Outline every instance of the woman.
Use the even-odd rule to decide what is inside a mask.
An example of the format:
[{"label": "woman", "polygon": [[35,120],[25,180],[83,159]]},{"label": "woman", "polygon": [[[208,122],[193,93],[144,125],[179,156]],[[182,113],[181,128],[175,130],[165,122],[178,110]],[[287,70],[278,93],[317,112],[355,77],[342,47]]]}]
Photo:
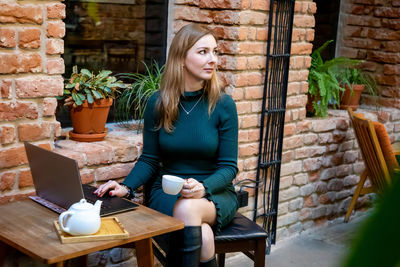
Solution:
[{"label": "woman", "polygon": [[[177,251],[168,255],[169,266],[200,266],[216,266],[213,230],[217,232],[232,220],[238,207],[238,203],[232,182],[237,172],[237,155],[238,125],[236,107],[231,97],[221,92],[218,85],[216,72],[217,62],[217,46],[216,39],[210,31],[198,25],[187,25],[180,30],[173,39],[159,90],[148,101],[144,117],[143,152],[135,166],[122,184],[110,181],[100,186],[96,192],[100,197],[109,190],[110,195],[122,197],[132,195],[132,190],[154,178],[149,201],[151,208],[184,221],[186,227],[181,231],[176,233],[178,240],[173,240]],[[187,179],[179,195],[168,195],[163,192],[160,178],[165,174],[171,174]]]}]

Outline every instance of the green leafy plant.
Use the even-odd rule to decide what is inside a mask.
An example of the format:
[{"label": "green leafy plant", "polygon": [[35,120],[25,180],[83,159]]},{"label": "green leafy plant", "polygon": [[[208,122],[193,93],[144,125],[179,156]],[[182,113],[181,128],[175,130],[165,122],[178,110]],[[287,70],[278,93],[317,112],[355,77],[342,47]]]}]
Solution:
[{"label": "green leafy plant", "polygon": [[133,119],[142,120],[147,102],[150,96],[159,89],[163,67],[160,67],[155,61],[149,65],[143,62],[146,71],[144,74],[138,73],[123,73],[118,76],[121,78],[131,82],[131,86],[122,91],[118,99],[118,102],[116,106],[116,119],[123,125],[129,127],[130,123],[128,122]]},{"label": "green leafy plant", "polygon": [[346,66],[340,70],[339,80],[342,85],[348,85],[351,90],[352,90],[354,84],[361,84],[365,86],[365,87],[368,91],[370,95],[375,96],[379,93],[377,87],[376,81],[366,72],[356,67],[363,61],[357,59],[354,65]]},{"label": "green leafy plant", "polygon": [[308,93],[313,97],[312,104],[315,111],[315,115],[323,117],[327,116],[327,111],[328,105],[332,105],[335,108],[339,106],[340,92],[345,90],[341,86],[341,81],[339,78],[344,67],[353,66],[360,62],[357,60],[351,59],[344,57],[339,57],[324,61],[321,56],[321,52],[334,40],[329,40],[311,54],[311,65],[309,69],[308,84],[309,84]]},{"label": "green leafy plant", "polygon": [[91,104],[96,100],[108,98],[115,98],[116,91],[117,93],[119,88],[125,88],[128,86],[114,76],[111,76],[112,72],[108,70],[102,70],[96,75],[92,72],[86,69],[82,69],[78,73],[78,67],[74,65],[71,76],[66,83],[65,86],[63,95],[60,99],[68,102],[72,101],[74,107],[79,106],[83,104],[86,99],[89,104]]}]

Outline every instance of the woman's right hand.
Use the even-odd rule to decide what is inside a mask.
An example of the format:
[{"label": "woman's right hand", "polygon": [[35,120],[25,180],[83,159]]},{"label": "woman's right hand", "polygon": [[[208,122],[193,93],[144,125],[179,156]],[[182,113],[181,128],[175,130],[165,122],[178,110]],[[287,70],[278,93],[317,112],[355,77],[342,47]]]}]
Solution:
[{"label": "woman's right hand", "polygon": [[100,197],[102,197],[106,192],[110,192],[108,193],[110,196],[114,196],[123,197],[128,193],[126,188],[115,181],[111,180],[109,180],[109,181],[99,186],[93,193]]}]

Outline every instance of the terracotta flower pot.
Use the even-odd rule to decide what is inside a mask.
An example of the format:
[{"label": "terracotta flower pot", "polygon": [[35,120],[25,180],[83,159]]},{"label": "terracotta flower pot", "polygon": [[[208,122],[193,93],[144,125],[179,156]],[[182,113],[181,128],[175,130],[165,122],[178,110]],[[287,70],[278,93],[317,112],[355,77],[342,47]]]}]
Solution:
[{"label": "terracotta flower pot", "polygon": [[340,100],[341,98],[340,105],[340,109],[346,110],[350,107],[353,111],[357,110],[362,91],[364,90],[365,86],[361,84],[354,84],[353,87],[353,94],[351,90],[351,89],[347,84],[345,87],[345,91],[340,93]]},{"label": "terracotta flower pot", "polygon": [[112,105],[113,99],[109,98],[105,99],[96,100],[93,104],[89,104],[86,100],[81,106],[74,108],[70,109],[70,115],[73,127],[73,131],[70,134],[71,139],[78,141],[84,141],[88,142],[93,141],[102,141],[107,133],[105,126],[110,107]]}]

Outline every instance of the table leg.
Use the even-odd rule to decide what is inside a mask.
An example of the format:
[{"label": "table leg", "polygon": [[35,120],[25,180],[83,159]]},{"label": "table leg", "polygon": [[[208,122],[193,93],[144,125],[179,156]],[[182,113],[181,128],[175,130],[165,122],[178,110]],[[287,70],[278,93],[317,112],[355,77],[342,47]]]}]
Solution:
[{"label": "table leg", "polygon": [[137,262],[139,267],[153,267],[154,265],[154,258],[152,244],[152,240],[151,238],[147,238],[139,241],[135,241]]},{"label": "table leg", "polygon": [[54,267],[64,267],[64,261],[60,261],[62,262],[58,262],[54,264],[51,265]]},{"label": "table leg", "polygon": [[7,244],[4,243],[0,241],[0,267],[3,267],[4,261],[6,257],[7,253],[7,246],[8,248]]}]

